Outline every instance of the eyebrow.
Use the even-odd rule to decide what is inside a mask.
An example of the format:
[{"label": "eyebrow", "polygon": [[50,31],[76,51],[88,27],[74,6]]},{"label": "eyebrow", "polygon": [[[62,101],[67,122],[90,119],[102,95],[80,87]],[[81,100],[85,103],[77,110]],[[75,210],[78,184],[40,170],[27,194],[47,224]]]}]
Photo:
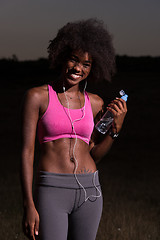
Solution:
[{"label": "eyebrow", "polygon": [[[78,61],[79,59],[76,55],[72,54],[71,54],[71,57],[73,57],[77,59]],[[93,62],[89,60],[85,60],[85,63],[90,63],[91,64]]]}]

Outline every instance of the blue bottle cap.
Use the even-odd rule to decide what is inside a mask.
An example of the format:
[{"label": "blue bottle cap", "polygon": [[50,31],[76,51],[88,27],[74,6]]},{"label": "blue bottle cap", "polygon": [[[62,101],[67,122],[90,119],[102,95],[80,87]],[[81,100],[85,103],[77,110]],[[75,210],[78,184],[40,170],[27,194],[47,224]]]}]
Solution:
[{"label": "blue bottle cap", "polygon": [[126,94],[122,96],[121,99],[124,99],[122,100],[127,101],[128,95]]}]

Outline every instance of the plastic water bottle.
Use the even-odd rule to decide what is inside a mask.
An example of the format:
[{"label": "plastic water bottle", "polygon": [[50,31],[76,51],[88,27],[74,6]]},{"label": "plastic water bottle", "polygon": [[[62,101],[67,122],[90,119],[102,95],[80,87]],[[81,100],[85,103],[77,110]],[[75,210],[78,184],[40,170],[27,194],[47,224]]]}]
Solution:
[{"label": "plastic water bottle", "polygon": [[[107,132],[110,128],[114,119],[113,113],[109,110],[107,110],[105,114],[104,114],[100,120],[96,125],[97,126],[95,126],[98,131],[103,134],[106,134]],[[125,94],[124,90],[121,90],[119,93],[122,99],[126,101],[127,101],[128,96],[129,95]]]}]

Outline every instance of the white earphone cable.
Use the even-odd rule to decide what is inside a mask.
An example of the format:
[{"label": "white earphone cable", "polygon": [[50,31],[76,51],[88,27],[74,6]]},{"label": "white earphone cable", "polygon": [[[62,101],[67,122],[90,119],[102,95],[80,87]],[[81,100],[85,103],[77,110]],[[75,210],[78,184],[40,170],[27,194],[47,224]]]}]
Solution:
[{"label": "white earphone cable", "polygon": [[[101,197],[101,192],[96,185],[95,179],[97,171],[95,172],[94,173],[93,182],[94,186],[99,193],[99,195],[91,195],[87,196],[87,192],[85,188],[80,182],[78,179],[77,175],[78,163],[78,162],[75,155],[75,150],[77,143],[77,135],[74,127],[74,123],[77,121],[78,121],[82,120],[85,116],[85,101],[84,104],[83,114],[81,118],[73,120],[72,122],[72,120],[69,109],[70,109],[70,107],[68,99],[65,91],[65,87],[63,85],[63,90],[66,100],[67,104],[68,114],[72,127],[75,137],[75,141],[73,149],[73,155],[75,162],[74,177],[75,175],[76,180],[80,187],[82,187],[83,190],[85,195],[85,202],[91,197]],[[85,88],[84,90],[84,100],[85,98]]]}]

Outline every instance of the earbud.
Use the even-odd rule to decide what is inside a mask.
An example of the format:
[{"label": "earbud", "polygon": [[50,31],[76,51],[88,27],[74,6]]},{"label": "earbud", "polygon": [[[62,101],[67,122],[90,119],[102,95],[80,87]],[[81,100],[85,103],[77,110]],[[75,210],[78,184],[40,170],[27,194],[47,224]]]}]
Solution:
[{"label": "earbud", "polygon": [[65,86],[63,86],[63,92],[65,92]]}]

